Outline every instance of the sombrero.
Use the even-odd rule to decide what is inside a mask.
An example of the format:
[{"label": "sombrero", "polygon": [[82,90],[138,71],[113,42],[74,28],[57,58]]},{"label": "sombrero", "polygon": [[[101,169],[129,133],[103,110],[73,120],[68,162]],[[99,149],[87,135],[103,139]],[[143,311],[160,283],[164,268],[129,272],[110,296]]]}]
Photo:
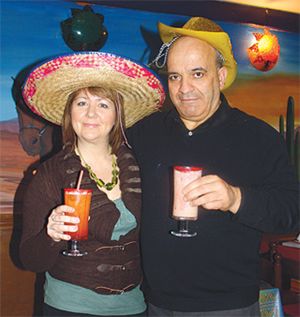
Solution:
[{"label": "sombrero", "polygon": [[232,84],[235,79],[237,72],[237,64],[232,51],[232,47],[230,39],[228,34],[224,32],[220,26],[214,22],[208,19],[200,17],[194,17],[189,20],[182,28],[177,28],[168,26],[160,22],[157,23],[159,32],[161,38],[164,43],[170,43],[175,37],[180,36],[189,36],[197,38],[204,41],[216,49],[222,56],[224,60],[223,64],[227,69],[227,76],[225,84],[223,90],[227,88]]},{"label": "sombrero", "polygon": [[62,124],[62,119],[68,97],[71,93],[79,89],[89,87],[104,87],[113,89],[120,93],[124,99],[125,125],[129,127],[142,118],[157,110],[163,102],[165,98],[165,90],[161,79],[149,68],[138,62],[123,56],[100,52],[78,52],[76,53],[60,55],[44,61],[36,66],[31,70],[24,83],[22,93],[25,101],[31,110],[51,122],[60,125]]}]

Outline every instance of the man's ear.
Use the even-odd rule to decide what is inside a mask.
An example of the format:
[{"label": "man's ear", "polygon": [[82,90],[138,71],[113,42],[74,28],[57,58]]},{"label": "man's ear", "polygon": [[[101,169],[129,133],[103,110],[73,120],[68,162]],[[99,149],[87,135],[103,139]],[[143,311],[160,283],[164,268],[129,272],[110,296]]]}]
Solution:
[{"label": "man's ear", "polygon": [[227,76],[227,68],[223,66],[223,68],[222,66],[219,70],[219,77],[220,89],[221,91],[224,87]]}]

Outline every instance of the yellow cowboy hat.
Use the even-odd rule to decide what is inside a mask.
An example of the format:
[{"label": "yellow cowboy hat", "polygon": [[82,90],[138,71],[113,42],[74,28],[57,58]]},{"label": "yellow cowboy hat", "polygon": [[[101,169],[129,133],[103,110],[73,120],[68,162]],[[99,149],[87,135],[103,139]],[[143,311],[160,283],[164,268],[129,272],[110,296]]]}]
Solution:
[{"label": "yellow cowboy hat", "polygon": [[208,19],[200,17],[193,17],[181,28],[177,28],[168,26],[160,22],[157,22],[158,30],[161,38],[164,43],[170,43],[175,37],[182,36],[188,36],[197,38],[205,42],[217,50],[222,56],[224,60],[223,64],[227,69],[227,76],[224,88],[222,89],[224,90],[230,86],[235,79],[237,72],[237,64],[235,59],[233,55],[231,42],[228,34],[224,32],[220,26],[214,22]]}]

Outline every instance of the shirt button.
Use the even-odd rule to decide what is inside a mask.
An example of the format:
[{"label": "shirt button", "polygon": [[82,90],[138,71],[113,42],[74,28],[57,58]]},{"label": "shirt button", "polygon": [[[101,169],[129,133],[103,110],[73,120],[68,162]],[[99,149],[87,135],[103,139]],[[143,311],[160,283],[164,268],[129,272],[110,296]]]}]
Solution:
[{"label": "shirt button", "polygon": [[192,136],[193,134],[192,130],[191,132],[190,130],[188,133],[189,136]]}]

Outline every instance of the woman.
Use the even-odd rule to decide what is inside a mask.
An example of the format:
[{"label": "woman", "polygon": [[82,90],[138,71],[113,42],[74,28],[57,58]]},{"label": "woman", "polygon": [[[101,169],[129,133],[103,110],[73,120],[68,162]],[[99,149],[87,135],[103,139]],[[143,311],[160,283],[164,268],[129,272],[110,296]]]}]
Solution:
[{"label": "woman", "polygon": [[[44,316],[144,316],[147,308],[140,288],[141,272],[139,253],[139,240],[141,195],[139,169],[131,152],[124,143],[125,135],[123,129],[156,109],[164,101],[164,89],[159,79],[146,67],[126,58],[109,54],[81,52],[76,54],[59,56],[44,62],[31,71],[24,85],[23,92],[24,100],[31,109],[53,123],[62,124],[64,147],[60,152],[41,165],[28,189],[24,203],[23,233],[20,248],[20,256],[25,267],[34,272],[46,272],[44,311]],[[79,218],[66,216],[64,212],[72,212],[73,208],[63,204],[63,188],[75,188],[80,170],[84,171],[81,188],[92,190],[88,240],[80,241],[80,250],[88,253],[80,257],[63,255],[62,251],[67,249],[67,244],[71,237],[64,232],[76,232]]]}]

